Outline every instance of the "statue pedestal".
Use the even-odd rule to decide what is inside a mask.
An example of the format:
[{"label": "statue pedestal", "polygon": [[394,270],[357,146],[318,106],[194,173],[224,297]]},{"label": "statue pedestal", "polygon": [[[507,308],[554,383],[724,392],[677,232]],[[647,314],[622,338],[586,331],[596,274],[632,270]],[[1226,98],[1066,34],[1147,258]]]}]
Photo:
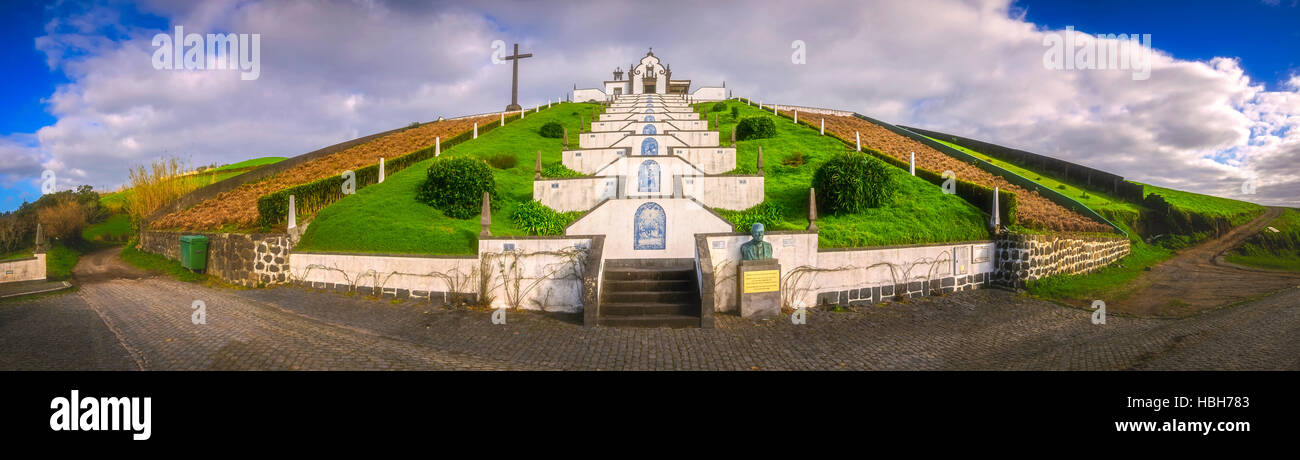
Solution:
[{"label": "statue pedestal", "polygon": [[773,317],[781,315],[780,270],[780,265],[776,259],[764,260],[742,260],[739,269],[738,281],[739,285],[738,295],[740,302],[740,312],[742,317],[747,318]]}]

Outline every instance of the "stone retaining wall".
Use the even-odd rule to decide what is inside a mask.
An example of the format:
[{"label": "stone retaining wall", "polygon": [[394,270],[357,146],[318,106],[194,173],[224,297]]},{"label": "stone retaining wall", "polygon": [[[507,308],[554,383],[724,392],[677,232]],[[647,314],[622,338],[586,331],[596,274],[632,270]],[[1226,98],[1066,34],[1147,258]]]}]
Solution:
[{"label": "stone retaining wall", "polygon": [[289,257],[293,246],[287,234],[196,233],[157,231],[146,231],[141,234],[139,246],[140,250],[161,255],[172,260],[180,261],[180,237],[186,235],[203,235],[209,238],[206,273],[234,284],[252,286],[287,283],[289,279]]},{"label": "stone retaining wall", "polygon": [[46,254],[42,253],[36,253],[31,257],[0,262],[0,283],[40,280],[46,280]]},{"label": "stone retaining wall", "polygon": [[1004,232],[997,236],[997,268],[996,281],[1012,287],[1023,287],[1026,283],[1057,274],[1084,274],[1100,269],[1129,254],[1130,250],[1130,240],[1120,237],[1101,237],[1060,234],[1020,234]]}]

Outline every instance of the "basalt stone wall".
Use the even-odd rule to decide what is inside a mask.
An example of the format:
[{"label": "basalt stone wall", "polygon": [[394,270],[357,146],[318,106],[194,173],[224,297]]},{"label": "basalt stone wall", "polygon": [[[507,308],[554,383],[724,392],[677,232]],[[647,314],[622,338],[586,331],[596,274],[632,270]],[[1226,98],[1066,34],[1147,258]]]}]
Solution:
[{"label": "basalt stone wall", "polygon": [[1045,235],[1004,232],[997,237],[997,282],[1014,287],[1022,287],[1028,282],[1059,274],[1085,274],[1106,266],[1130,253],[1130,240],[1120,237],[1101,237],[1049,234]]},{"label": "basalt stone wall", "polygon": [[206,273],[237,285],[250,286],[286,283],[289,279],[289,255],[293,246],[287,234],[194,233],[160,231],[144,231],[141,235],[139,248],[143,251],[158,254],[173,260],[180,260],[180,237],[186,235],[201,235],[209,237]]}]

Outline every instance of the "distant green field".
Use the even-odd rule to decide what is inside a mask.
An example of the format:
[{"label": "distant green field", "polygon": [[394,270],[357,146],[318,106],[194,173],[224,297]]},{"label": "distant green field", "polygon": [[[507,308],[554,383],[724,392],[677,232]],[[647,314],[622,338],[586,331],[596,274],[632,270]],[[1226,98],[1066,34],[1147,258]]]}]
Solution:
[{"label": "distant green field", "polygon": [[1257,204],[1236,200],[1170,189],[1155,186],[1144,183],[1144,197],[1157,192],[1172,206],[1191,213],[1195,213],[1226,218],[1233,226],[1240,225],[1249,221],[1263,213],[1266,208]]},{"label": "distant green field", "polygon": [[255,158],[205,171],[203,172],[215,171],[219,172],[233,170],[249,168],[277,163],[286,159],[286,157],[277,157],[269,156],[267,157]]},{"label": "distant green field", "polygon": [[125,214],[114,214],[99,223],[92,224],[83,229],[81,233],[82,239],[88,242],[123,242],[132,234],[132,229],[129,216]]},{"label": "distant green field", "polygon": [[49,246],[46,255],[47,279],[53,281],[63,280],[71,277],[72,270],[79,259],[81,252],[74,248],[69,247],[58,241],[54,241]]},{"label": "distant green field", "polygon": [[1240,247],[1225,255],[1225,261],[1237,264],[1262,268],[1300,271],[1300,210],[1289,208],[1267,225],[1279,231],[1276,233],[1266,227],[1257,235],[1250,238]]}]

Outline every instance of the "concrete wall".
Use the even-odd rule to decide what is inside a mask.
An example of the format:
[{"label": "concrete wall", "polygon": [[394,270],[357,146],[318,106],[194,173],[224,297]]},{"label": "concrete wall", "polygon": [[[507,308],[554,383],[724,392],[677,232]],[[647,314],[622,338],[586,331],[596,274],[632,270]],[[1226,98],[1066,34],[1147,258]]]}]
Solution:
[{"label": "concrete wall", "polygon": [[712,208],[732,210],[745,210],[757,205],[764,200],[764,177],[756,175],[720,175],[718,176],[695,176],[681,177],[683,196],[695,198],[703,204]]},{"label": "concrete wall", "polygon": [[604,102],[607,98],[606,93],[599,89],[589,88],[579,89],[573,91],[573,102],[586,102],[592,100],[599,102]]},{"label": "concrete wall", "polygon": [[291,257],[290,272],[296,283],[315,288],[336,290],[344,292],[353,291],[369,295],[428,300],[437,305],[458,304],[462,302],[474,303],[477,299],[479,264],[477,257],[428,257],[396,255],[295,252]]},{"label": "concrete wall", "polygon": [[704,173],[681,157],[665,155],[643,156],[635,154],[618,158],[613,162],[598,170],[594,175],[603,176],[621,176],[626,177],[625,181],[632,183],[625,187],[625,194],[636,194],[637,178],[640,166],[647,161],[653,160],[660,166],[661,178],[665,186],[661,188],[663,194],[672,194],[670,183],[672,176],[681,175],[700,175]]},{"label": "concrete wall", "polygon": [[719,139],[720,135],[718,131],[672,131],[671,135],[681,140],[686,146],[693,147],[711,147],[720,146]]},{"label": "concrete wall", "polygon": [[1097,270],[1129,254],[1130,250],[1130,240],[1120,237],[1097,237],[1062,234],[1019,234],[1004,232],[998,236],[997,261],[998,281],[1014,287],[1022,287],[1028,282],[1058,274],[1083,274]]},{"label": "concrete wall", "polygon": [[653,115],[655,121],[668,120],[701,120],[701,114],[687,111],[679,111],[681,112],[655,113],[650,114],[633,112],[617,113],[606,112],[599,115],[599,121],[643,120],[645,115]]},{"label": "concrete wall", "polygon": [[707,130],[707,120],[675,120],[648,122],[633,120],[622,120],[620,121],[598,121],[593,123],[591,128],[592,132],[616,132],[641,133],[646,125],[653,125],[657,133],[668,133],[681,130],[700,131]]},{"label": "concrete wall", "polygon": [[[606,201],[570,225],[565,231],[569,235],[603,234],[608,227],[616,230],[608,234],[604,244],[604,257],[615,259],[648,258],[694,258],[694,234],[699,233],[731,232],[732,225],[694,200],[683,198],[673,199],[630,199]],[[647,202],[654,202],[664,209],[666,221],[665,249],[660,250],[634,249],[634,217],[638,208]]]},{"label": "concrete wall", "polygon": [[632,133],[614,131],[610,132],[590,132],[579,134],[579,148],[586,149],[608,148],[613,146],[614,143],[627,137]]},{"label": "concrete wall", "polygon": [[[784,305],[792,308],[809,307],[821,304],[857,305],[886,301],[898,296],[914,297],[983,287],[992,281],[995,266],[993,242],[980,242],[819,251],[816,233],[798,232],[769,232],[765,240],[773,245],[774,256],[782,266],[782,300]],[[733,311],[738,308],[737,281],[741,245],[751,239],[747,234],[728,233],[704,236],[712,265],[714,306],[716,311]]]},{"label": "concrete wall", "polygon": [[578,312],[583,310],[583,289],[588,251],[592,243],[592,237],[566,237],[525,238],[513,239],[506,237],[479,240],[479,258],[488,276],[485,285],[491,308],[507,307],[534,310],[568,312]]},{"label": "concrete wall", "polygon": [[585,211],[593,207],[603,200],[616,197],[618,190],[618,177],[585,177],[583,178],[557,179],[543,179],[534,181],[533,190],[533,198],[545,205],[560,212],[579,211]]},{"label": "concrete wall", "polygon": [[709,101],[719,101],[727,99],[726,94],[726,89],[723,87],[701,87],[692,92],[691,95],[693,100],[698,102]]},{"label": "concrete wall", "polygon": [[736,149],[732,147],[677,147],[670,150],[670,154],[681,157],[705,174],[721,174],[734,170],[736,166]]},{"label": "concrete wall", "polygon": [[285,234],[196,233],[161,231],[146,231],[141,233],[139,247],[143,251],[161,255],[175,261],[180,261],[180,248],[179,237],[185,235],[203,235],[209,238],[206,273],[231,283],[246,286],[255,286],[261,284],[278,284],[288,282],[289,256],[292,249],[291,239]]},{"label": "concrete wall", "polygon": [[36,253],[31,257],[0,262],[0,283],[17,282],[22,281],[45,280],[47,277],[46,268],[46,254],[42,253]]},{"label": "concrete wall", "polygon": [[622,148],[612,148],[608,149],[596,149],[566,150],[562,151],[562,164],[575,171],[585,174],[593,174],[601,168],[605,167],[615,160],[627,154],[628,149]]}]

